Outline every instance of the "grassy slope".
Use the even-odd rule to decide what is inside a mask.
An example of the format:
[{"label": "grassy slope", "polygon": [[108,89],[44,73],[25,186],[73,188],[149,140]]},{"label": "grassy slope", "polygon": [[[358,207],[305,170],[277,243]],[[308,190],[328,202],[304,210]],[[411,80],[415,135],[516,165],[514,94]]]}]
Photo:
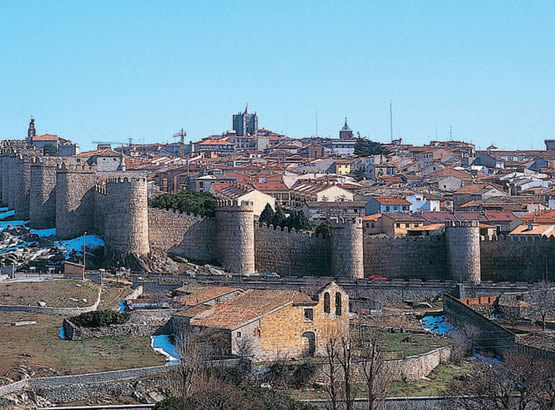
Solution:
[{"label": "grassy slope", "polygon": [[[150,337],[124,337],[93,339],[81,341],[73,341],[61,340],[58,335],[58,329],[61,325],[63,320],[62,316],[21,313],[0,312],[0,326],[2,334],[0,348],[0,376],[6,374],[14,365],[22,363],[30,366],[34,369],[47,368],[53,368],[61,374],[73,374],[147,366],[159,365],[164,363],[164,357],[155,353],[150,346]],[[37,320],[37,325],[17,327],[2,327],[6,323],[22,320]],[[21,354],[28,354],[32,357],[22,357]]]}]

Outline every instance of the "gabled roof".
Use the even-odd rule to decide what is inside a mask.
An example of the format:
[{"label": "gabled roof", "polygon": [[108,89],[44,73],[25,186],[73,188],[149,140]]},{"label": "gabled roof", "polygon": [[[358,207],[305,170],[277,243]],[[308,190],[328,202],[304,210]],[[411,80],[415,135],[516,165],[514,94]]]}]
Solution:
[{"label": "gabled roof", "polygon": [[522,220],[528,223],[532,223],[534,222],[540,224],[542,223],[553,224],[555,223],[555,210],[542,210],[534,212],[521,216]]},{"label": "gabled roof", "polygon": [[405,199],[404,198],[388,196],[383,196],[381,197],[375,196],[372,198],[378,202],[378,203],[383,204],[406,205],[410,205],[411,203]]},{"label": "gabled roof", "polygon": [[477,194],[481,192],[479,191],[485,191],[489,189],[495,189],[501,191],[503,190],[500,186],[490,183],[478,183],[476,184],[470,184],[463,186],[457,190],[454,194]]},{"label": "gabled roof", "polygon": [[241,197],[246,194],[255,190],[254,187],[248,184],[231,183],[227,182],[220,183],[212,183],[211,187],[216,193],[221,195],[228,199],[236,199]]},{"label": "gabled roof", "polygon": [[232,330],[286,306],[291,304],[310,305],[314,305],[315,302],[306,294],[297,291],[275,290],[250,289],[239,295],[222,303],[215,305],[198,317],[191,318],[190,325]]},{"label": "gabled roof", "polygon": [[196,292],[192,292],[191,294],[179,297],[178,302],[186,306],[193,306],[207,302],[219,297],[224,296],[237,291],[241,290],[240,288],[223,286],[209,286],[211,287],[203,288]]},{"label": "gabled roof", "polygon": [[509,235],[536,235],[548,237],[555,237],[555,225],[551,224],[537,225],[530,225],[524,224],[518,226],[512,231],[511,231]]}]

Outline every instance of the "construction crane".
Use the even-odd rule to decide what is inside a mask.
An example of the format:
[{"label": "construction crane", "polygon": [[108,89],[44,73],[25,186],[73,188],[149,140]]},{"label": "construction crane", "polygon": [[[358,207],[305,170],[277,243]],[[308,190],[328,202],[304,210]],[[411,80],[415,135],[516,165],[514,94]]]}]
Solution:
[{"label": "construction crane", "polygon": [[[124,145],[128,145],[130,150],[132,145],[133,139],[132,137],[128,137],[128,142],[110,141],[92,141],[92,143],[96,144],[106,145],[110,145],[110,149],[113,144],[118,144],[124,146]],[[99,149],[98,145],[97,145],[97,149]]]},{"label": "construction crane", "polygon": [[174,138],[180,138],[180,156],[183,158],[185,155],[185,136],[187,135],[183,128],[181,128],[181,130],[173,135]]}]

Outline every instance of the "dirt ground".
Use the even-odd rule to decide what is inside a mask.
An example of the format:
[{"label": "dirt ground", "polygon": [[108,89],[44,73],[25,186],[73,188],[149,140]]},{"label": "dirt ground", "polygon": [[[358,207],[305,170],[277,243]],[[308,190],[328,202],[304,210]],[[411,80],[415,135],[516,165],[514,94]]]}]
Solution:
[{"label": "dirt ground", "polygon": [[[50,280],[52,281],[32,282],[0,283],[0,304],[11,305],[18,305],[37,306],[39,301],[43,301],[50,307],[79,307],[90,306],[96,302],[98,295],[99,285],[89,281],[59,280]],[[86,302],[82,301],[86,298]]]}]

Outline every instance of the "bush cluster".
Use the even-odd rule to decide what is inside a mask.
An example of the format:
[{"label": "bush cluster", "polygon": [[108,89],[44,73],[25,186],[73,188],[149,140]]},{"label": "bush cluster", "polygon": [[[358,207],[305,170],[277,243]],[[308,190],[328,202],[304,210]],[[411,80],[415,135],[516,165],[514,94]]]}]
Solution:
[{"label": "bush cluster", "polygon": [[78,316],[71,318],[71,321],[75,324],[79,326],[88,327],[102,327],[111,325],[116,324],[121,324],[126,323],[129,318],[130,313],[120,313],[115,311],[107,310],[102,310],[100,311],[95,311],[83,313]]},{"label": "bush cluster", "polygon": [[163,194],[149,200],[149,206],[155,208],[169,209],[176,210],[183,212],[188,212],[203,216],[214,217],[217,201],[215,197],[209,193],[203,192],[182,192],[178,194]]},{"label": "bush cluster", "polygon": [[292,228],[304,230],[311,230],[312,228],[310,222],[302,210],[292,210],[288,216],[286,216],[282,208],[277,205],[275,212],[269,204],[267,204],[260,216],[259,222],[269,225],[271,224],[275,226],[286,227],[290,229]]}]

